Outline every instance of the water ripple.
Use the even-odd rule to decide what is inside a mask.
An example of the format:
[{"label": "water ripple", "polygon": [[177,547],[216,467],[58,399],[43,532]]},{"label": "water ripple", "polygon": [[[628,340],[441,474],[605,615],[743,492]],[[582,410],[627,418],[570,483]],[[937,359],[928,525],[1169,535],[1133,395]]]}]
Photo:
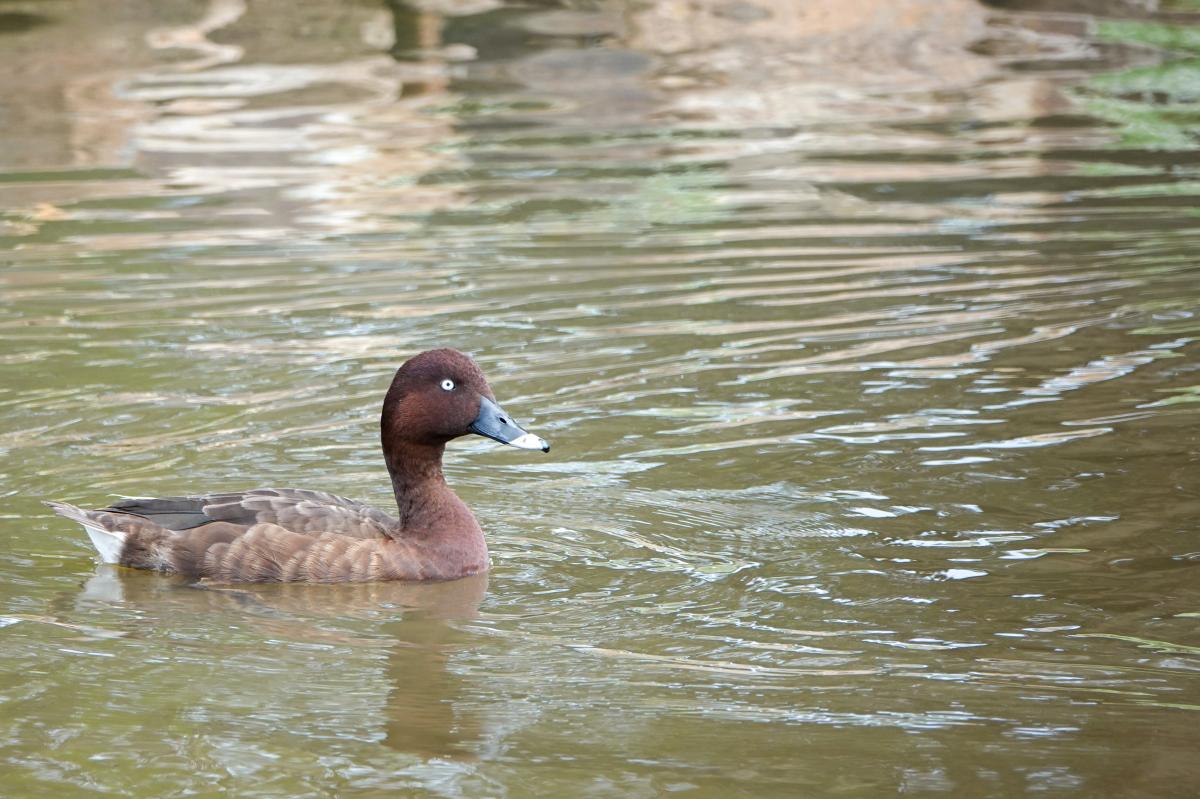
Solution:
[{"label": "water ripple", "polygon": [[[4,766],[34,793],[176,794],[212,788],[249,796],[371,792],[420,795],[576,794],[650,796],[691,788],[729,793],[1168,794],[1192,775],[1196,699],[1194,489],[1200,350],[1193,14],[1114,6],[1087,15],[1045,3],[783,3],[527,5],[498,1],[308,7],[289,15],[237,0],[214,0],[205,11],[73,9],[3,37],[17,69],[0,147],[0,420],[6,550],[0,554],[0,666],[23,679],[2,682]],[[380,389],[403,357],[442,344],[474,352],[506,407],[555,445],[533,461],[478,440],[451,445],[446,474],[485,523],[494,562],[490,583],[453,596],[371,590],[197,589],[148,575],[94,569],[86,542],[47,520],[37,498],[103,503],[115,493],[168,494],[291,482],[390,504],[376,442]],[[1146,767],[1129,771],[1108,755],[1116,741]],[[816,759],[794,757],[798,734]]]}]

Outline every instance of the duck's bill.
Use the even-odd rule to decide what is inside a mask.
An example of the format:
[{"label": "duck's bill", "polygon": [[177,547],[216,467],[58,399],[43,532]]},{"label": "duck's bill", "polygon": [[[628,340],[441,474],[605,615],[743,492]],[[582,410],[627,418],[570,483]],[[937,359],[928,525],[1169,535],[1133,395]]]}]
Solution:
[{"label": "duck's bill", "polygon": [[481,397],[480,411],[470,430],[477,434],[522,449],[549,451],[551,445],[543,439],[527,432],[514,422],[510,416],[498,405],[485,397]]}]

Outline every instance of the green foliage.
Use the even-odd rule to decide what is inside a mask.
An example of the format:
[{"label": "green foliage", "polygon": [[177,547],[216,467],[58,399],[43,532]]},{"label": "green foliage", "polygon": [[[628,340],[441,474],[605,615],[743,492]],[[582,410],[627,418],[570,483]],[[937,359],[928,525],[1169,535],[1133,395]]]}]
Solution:
[{"label": "green foliage", "polygon": [[1179,101],[1195,101],[1200,98],[1200,59],[1196,60],[1177,61],[1098,76],[1090,82],[1092,88],[1112,94],[1147,93],[1164,93]]},{"label": "green foliage", "polygon": [[[1100,22],[1097,35],[1102,39],[1154,47],[1169,54],[1163,63],[1133,68],[1092,78],[1080,92],[1081,103],[1089,113],[1113,124],[1119,131],[1118,144],[1123,147],[1168,150],[1193,149],[1200,140],[1200,59],[1192,55],[1200,52],[1200,27],[1175,24],[1112,20]],[[1187,1],[1199,6],[1200,0]]]},{"label": "green foliage", "polygon": [[1176,396],[1174,396],[1148,404],[1142,407],[1156,407],[1200,402],[1200,385],[1195,385],[1178,388],[1161,390],[1166,393],[1172,393]]},{"label": "green foliage", "polygon": [[1100,38],[1115,41],[1143,44],[1165,50],[1200,52],[1200,27],[1162,23],[1108,20],[1099,22],[1097,34]]}]

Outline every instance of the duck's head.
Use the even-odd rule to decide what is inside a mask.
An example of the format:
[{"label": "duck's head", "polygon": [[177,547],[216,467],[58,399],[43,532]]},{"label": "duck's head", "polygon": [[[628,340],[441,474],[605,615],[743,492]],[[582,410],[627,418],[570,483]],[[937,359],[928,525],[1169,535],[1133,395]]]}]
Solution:
[{"label": "duck's head", "polygon": [[454,438],[473,433],[519,448],[549,451],[549,443],[525,431],[497,403],[491,389],[479,368],[468,355],[453,349],[437,349],[420,353],[407,361],[397,370],[384,401],[381,418],[381,429],[384,446],[403,444],[439,446]]}]

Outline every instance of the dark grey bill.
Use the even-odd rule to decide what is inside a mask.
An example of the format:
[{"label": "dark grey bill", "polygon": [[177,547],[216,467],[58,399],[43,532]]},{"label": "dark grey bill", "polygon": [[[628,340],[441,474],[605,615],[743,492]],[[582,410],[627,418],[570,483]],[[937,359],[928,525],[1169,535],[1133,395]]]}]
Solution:
[{"label": "dark grey bill", "polygon": [[549,451],[551,445],[543,439],[527,432],[514,422],[508,414],[494,402],[485,397],[481,397],[480,409],[477,417],[470,428],[471,431],[482,436],[522,449],[539,449],[545,452]]}]

